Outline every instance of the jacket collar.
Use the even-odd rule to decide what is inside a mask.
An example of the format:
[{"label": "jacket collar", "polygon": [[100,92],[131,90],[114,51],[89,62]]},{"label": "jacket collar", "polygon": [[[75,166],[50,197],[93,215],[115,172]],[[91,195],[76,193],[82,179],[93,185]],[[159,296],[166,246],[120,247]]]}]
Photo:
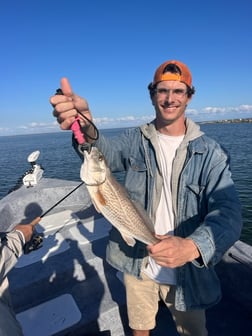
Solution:
[{"label": "jacket collar", "polygon": [[[188,118],[185,119],[186,127],[186,132],[184,140],[187,142],[188,142],[197,138],[203,135],[204,134],[200,129],[199,125],[198,125],[190,119]],[[150,139],[154,136],[156,135],[155,120],[155,119],[152,121],[144,125],[140,126],[142,132],[146,138]]]}]

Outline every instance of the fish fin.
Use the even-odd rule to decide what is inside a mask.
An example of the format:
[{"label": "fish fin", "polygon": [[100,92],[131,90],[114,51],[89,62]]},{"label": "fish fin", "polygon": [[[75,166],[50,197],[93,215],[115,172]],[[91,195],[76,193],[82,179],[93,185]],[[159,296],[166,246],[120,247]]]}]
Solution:
[{"label": "fish fin", "polygon": [[132,247],[134,246],[136,242],[134,238],[132,237],[121,233],[122,237],[127,244]]}]

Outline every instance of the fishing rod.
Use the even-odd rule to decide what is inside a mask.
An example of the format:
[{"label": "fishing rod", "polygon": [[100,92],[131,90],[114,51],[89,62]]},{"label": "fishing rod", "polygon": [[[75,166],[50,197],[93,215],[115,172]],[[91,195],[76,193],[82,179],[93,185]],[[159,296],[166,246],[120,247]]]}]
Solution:
[{"label": "fishing rod", "polygon": [[[92,145],[86,141],[86,137],[87,138],[92,141],[98,140],[99,136],[99,132],[97,128],[93,122],[87,118],[84,114],[77,110],[78,114],[79,114],[85,119],[87,123],[93,127],[94,132],[94,136],[92,136],[82,129],[80,124],[80,120],[79,116],[75,118],[75,120],[72,125],[71,129],[76,140],[78,144],[78,148],[79,152],[83,154],[84,150],[90,151]],[[30,252],[39,248],[42,246],[43,239],[43,235],[35,233],[31,240],[25,244],[24,250],[26,254]],[[51,207],[47,210],[40,216],[36,217],[30,224],[34,226],[39,223],[40,220],[47,214],[68,197],[81,186],[85,183],[82,182]],[[64,94],[61,88],[57,88],[55,95],[62,95]]]},{"label": "fishing rod", "polygon": [[[27,254],[42,247],[43,239],[43,234],[38,234],[40,233],[35,232],[32,237],[31,240],[24,245],[24,253]],[[41,219],[51,211],[68,197],[85,183],[83,181],[78,185],[61,199],[48,209],[39,216],[34,219],[29,223],[33,226],[34,226],[39,223]]]},{"label": "fishing rod", "polygon": [[58,205],[62,202],[68,197],[75,191],[85,183],[83,181],[72,190],[61,199],[48,209],[39,216],[35,218],[31,223],[30,221],[30,224],[35,225],[46,215],[51,211]]}]

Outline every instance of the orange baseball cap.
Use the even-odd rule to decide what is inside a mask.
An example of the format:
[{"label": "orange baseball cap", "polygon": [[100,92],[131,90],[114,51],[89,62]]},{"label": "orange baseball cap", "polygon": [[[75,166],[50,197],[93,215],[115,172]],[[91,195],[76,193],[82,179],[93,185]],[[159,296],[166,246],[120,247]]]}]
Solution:
[{"label": "orange baseball cap", "polygon": [[[154,78],[152,85],[156,85],[158,82],[165,81],[179,81],[183,82],[192,89],[192,78],[191,73],[189,69],[186,65],[179,61],[173,60],[169,60],[160,65],[157,69],[155,73]],[[182,74],[176,73],[164,72],[166,67],[170,64],[174,64],[180,69],[181,73]]]}]

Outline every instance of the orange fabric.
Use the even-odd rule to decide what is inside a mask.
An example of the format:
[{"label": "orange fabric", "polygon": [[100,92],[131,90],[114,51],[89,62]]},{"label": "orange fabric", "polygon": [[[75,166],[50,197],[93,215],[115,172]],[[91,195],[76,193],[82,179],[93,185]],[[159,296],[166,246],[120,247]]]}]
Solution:
[{"label": "orange fabric", "polygon": [[[169,60],[160,65],[156,71],[154,76],[153,85],[161,81],[172,80],[184,82],[186,84],[190,87],[192,87],[192,77],[189,69],[186,65],[179,61],[173,60]],[[168,64],[173,64],[177,65],[180,69],[181,71],[181,75],[172,73],[163,73],[163,72],[165,68]]]}]

